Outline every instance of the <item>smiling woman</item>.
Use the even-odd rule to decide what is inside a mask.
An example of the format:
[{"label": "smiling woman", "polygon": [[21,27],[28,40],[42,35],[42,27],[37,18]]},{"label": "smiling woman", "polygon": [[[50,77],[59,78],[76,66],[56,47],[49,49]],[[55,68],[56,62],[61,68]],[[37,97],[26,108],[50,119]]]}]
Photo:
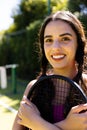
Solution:
[{"label": "smiling woman", "polygon": [[[86,38],[84,32],[83,27],[80,21],[71,12],[67,11],[59,11],[49,16],[45,19],[41,27],[39,38],[39,45],[41,53],[41,72],[39,76],[34,80],[29,83],[24,93],[24,97],[20,105],[20,107],[13,126],[13,130],[26,130],[31,128],[33,130],[72,130],[86,130],[87,128],[87,112],[82,113],[81,114],[82,110],[87,110],[87,105],[86,101],[85,103],[80,102],[80,104],[74,104],[74,106],[71,106],[69,101],[70,97],[76,97],[73,99],[77,100],[78,94],[74,93],[74,92],[71,85],[66,84],[63,80],[59,82],[58,80],[52,79],[52,82],[41,82],[41,85],[39,84],[37,88],[40,88],[40,92],[45,92],[44,96],[41,94],[43,93],[38,93],[38,89],[33,93],[31,98],[27,99],[29,94],[28,94],[34,87],[36,82],[37,85],[39,83],[38,82],[46,76],[60,75],[64,76],[70,80],[73,80],[75,84],[79,84],[79,88],[81,88],[87,96],[87,76],[84,72],[83,66],[84,62],[84,53],[86,42]],[[68,114],[65,118],[62,116],[65,110],[65,105],[70,105],[70,110]],[[39,99],[40,94],[43,99],[40,105],[41,105],[39,110],[38,103],[39,104],[38,98]],[[41,111],[39,111],[42,110],[43,111],[43,115],[45,115],[46,114],[45,109],[47,112],[47,118],[43,118]],[[58,102],[61,97],[62,102]],[[47,91],[47,88],[50,88],[50,91]],[[53,120],[49,121],[47,120],[48,118]],[[41,104],[45,102],[45,106]],[[70,96],[67,95],[68,91]],[[64,104],[61,103],[65,100]],[[43,85],[43,89],[41,89],[41,87]],[[33,98],[33,103],[31,102]],[[50,113],[51,110],[52,116]],[[33,97],[33,96],[35,95],[34,99]],[[60,104],[56,104],[56,102],[58,103]],[[81,97],[78,98],[81,99]],[[66,90],[65,88],[66,85]],[[61,121],[60,119],[61,116]]]}]

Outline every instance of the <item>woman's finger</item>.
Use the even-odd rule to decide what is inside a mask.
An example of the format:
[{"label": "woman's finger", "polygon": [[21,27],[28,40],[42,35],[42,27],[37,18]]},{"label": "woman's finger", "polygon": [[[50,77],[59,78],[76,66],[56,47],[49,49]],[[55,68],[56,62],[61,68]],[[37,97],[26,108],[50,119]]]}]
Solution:
[{"label": "woman's finger", "polygon": [[19,108],[18,113],[19,118],[23,117],[22,116],[21,108]]},{"label": "woman's finger", "polygon": [[26,104],[31,105],[32,104],[26,96],[24,94],[23,99],[23,100]]},{"label": "woman's finger", "polygon": [[22,125],[22,121],[23,120],[19,119],[17,121],[18,124]]},{"label": "woman's finger", "polygon": [[78,105],[74,107],[73,107],[71,111],[73,112],[71,113],[79,113],[83,111],[86,111],[87,109],[87,103],[85,104]]}]

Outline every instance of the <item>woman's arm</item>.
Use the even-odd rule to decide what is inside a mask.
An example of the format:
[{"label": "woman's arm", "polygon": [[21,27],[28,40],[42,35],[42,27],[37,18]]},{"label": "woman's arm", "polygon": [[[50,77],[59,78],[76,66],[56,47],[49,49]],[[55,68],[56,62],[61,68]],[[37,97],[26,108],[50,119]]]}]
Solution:
[{"label": "woman's arm", "polygon": [[87,104],[77,106],[72,108],[66,119],[60,122],[53,124],[52,124],[48,122],[43,119],[42,118],[40,115],[40,114],[36,106],[32,103],[26,98],[25,97],[23,102],[21,102],[18,116],[19,116],[18,124],[19,123],[21,125],[27,126],[29,128],[30,126],[33,130],[37,130],[38,127],[38,130],[86,130],[87,126],[87,114],[86,112],[84,113],[79,114],[79,112],[83,110],[87,110]]},{"label": "woman's arm", "polygon": [[[38,130],[40,129],[40,130],[46,130],[47,129],[47,130],[51,130],[52,129],[53,130],[54,129],[54,130],[61,130],[54,125],[53,125],[45,121],[45,120],[42,119],[40,116],[36,116],[36,120],[35,120],[35,116],[32,113],[30,117],[33,117],[33,118],[29,118],[33,120],[33,122],[35,121],[37,123],[38,127],[35,127],[36,130],[37,130],[37,128],[38,128]],[[20,115],[19,116],[20,108],[19,109],[13,124],[13,127],[12,130],[26,130],[26,127],[28,122],[28,128],[30,128],[31,125],[32,124],[32,122],[30,123],[29,119],[28,120],[27,119],[26,120],[24,119],[24,120],[22,120],[22,121],[24,121],[24,122],[21,123],[21,120],[20,117],[19,117]],[[29,91],[32,86],[36,82],[36,80],[34,80],[29,83],[25,91],[24,94],[27,97],[28,94],[29,92]],[[28,115],[28,114],[26,114],[27,112],[24,110],[24,112],[25,114]],[[37,113],[40,114],[39,111],[37,110]],[[24,102],[24,98],[22,100]],[[25,120],[27,123],[25,123]],[[28,121],[29,121],[29,124]],[[39,125],[38,125],[39,122]],[[23,125],[26,124],[26,125]],[[40,121],[38,122],[38,121]],[[35,126],[37,126],[35,125]],[[39,126],[39,125],[41,125]],[[33,129],[34,130],[34,128]],[[24,97],[24,96],[23,96]],[[20,105],[21,106],[21,105]],[[32,109],[31,109],[32,110]],[[37,122],[36,121],[37,121]],[[39,127],[39,128],[38,127]]]},{"label": "woman's arm", "polygon": [[83,104],[76,106],[72,108],[65,120],[54,124],[57,126],[58,125],[59,126],[64,130],[86,130],[87,128],[87,112],[81,113],[79,113],[83,110],[85,110],[86,112],[87,108],[87,104]]},{"label": "woman's arm", "polygon": [[[77,107],[72,108],[72,109],[66,119],[60,122],[53,124],[50,123],[41,118],[40,114],[35,105],[31,103],[28,99],[23,99],[23,101],[20,106],[22,115],[20,113],[20,108],[19,111],[16,117],[13,125],[13,129],[11,130],[25,130],[25,127],[23,125],[27,126],[29,129],[30,127],[34,129],[32,130],[37,130],[37,128],[41,130],[62,130],[59,128],[62,128],[64,130],[79,130],[77,129],[86,130],[83,128],[87,127],[87,113],[79,114],[79,110],[80,111],[84,109],[87,109],[87,105],[81,105]],[[29,91],[32,86],[32,84],[36,82],[36,80],[35,80],[31,82],[30,82],[24,93],[24,94],[27,98],[27,95]],[[36,128],[33,128],[34,127]]]},{"label": "woman's arm", "polygon": [[[26,130],[24,126],[23,125],[19,125],[17,122],[18,118],[19,120],[18,114],[17,112],[17,114],[14,121],[13,125],[12,130]],[[29,92],[29,91],[32,86],[36,81],[37,80],[32,80],[27,86],[25,90],[24,95],[27,96]],[[23,100],[23,99],[22,98],[22,100]]]},{"label": "woman's arm", "polygon": [[12,130],[26,130],[26,127],[22,125],[19,125],[17,122],[19,118],[17,113],[15,120],[14,121],[14,122]]},{"label": "woman's arm", "polygon": [[26,97],[26,100],[24,96],[24,101],[21,102],[20,107],[18,114],[19,118],[17,122],[21,125],[23,125],[27,127],[32,129],[33,130],[61,130],[57,127],[59,126],[56,126],[44,120],[40,115],[40,113],[35,105],[28,100]]}]

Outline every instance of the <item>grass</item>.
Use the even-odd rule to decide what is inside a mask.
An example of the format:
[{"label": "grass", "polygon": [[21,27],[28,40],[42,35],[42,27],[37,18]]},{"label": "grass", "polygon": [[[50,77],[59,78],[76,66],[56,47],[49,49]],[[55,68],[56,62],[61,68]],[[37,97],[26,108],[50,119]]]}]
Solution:
[{"label": "grass", "polygon": [[[1,95],[0,99],[3,99],[4,102],[8,103],[8,105],[9,105],[15,109],[18,109],[21,99],[23,95],[25,89],[29,81],[25,81],[17,79],[16,86],[16,93],[14,92],[14,88],[13,88],[11,79],[9,76],[8,81],[8,83],[6,84],[8,84],[6,89],[1,89],[0,87],[0,95]],[[6,96],[1,96],[4,95]]]},{"label": "grass", "polygon": [[[7,88],[5,89],[1,89],[0,87],[0,102],[2,102],[15,109],[18,110],[20,103],[22,97],[25,89],[29,81],[25,81],[17,79],[16,86],[16,91],[18,92],[14,93],[14,89],[12,85],[12,82],[10,77],[8,77]],[[0,121],[1,125],[0,126],[0,130],[12,130],[13,123],[16,115],[17,114],[10,111],[1,105],[0,106]]]}]

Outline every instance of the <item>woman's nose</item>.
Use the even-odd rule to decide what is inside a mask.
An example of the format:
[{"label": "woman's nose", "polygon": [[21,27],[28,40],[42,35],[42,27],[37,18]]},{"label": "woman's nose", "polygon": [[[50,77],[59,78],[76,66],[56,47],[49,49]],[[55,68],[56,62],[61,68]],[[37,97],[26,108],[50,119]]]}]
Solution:
[{"label": "woman's nose", "polygon": [[57,40],[55,40],[53,44],[53,48],[60,48],[61,46],[59,41]]}]

